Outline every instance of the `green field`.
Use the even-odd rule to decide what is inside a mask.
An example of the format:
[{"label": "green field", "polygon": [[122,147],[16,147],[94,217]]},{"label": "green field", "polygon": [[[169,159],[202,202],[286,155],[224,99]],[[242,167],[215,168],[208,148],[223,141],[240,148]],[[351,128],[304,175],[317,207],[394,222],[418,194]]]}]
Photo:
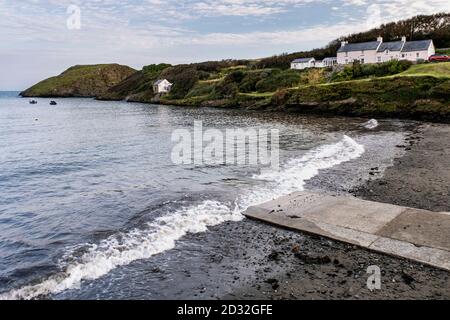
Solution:
[{"label": "green field", "polygon": [[398,75],[403,76],[424,76],[443,77],[450,78],[450,62],[443,63],[430,63],[414,65],[404,72]]}]

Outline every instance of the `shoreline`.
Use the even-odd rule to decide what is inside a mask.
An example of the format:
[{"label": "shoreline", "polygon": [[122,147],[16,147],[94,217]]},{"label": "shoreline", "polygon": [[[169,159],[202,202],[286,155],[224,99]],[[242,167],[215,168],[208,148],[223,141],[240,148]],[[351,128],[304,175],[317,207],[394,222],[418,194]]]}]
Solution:
[{"label": "shoreline", "polygon": [[[156,256],[150,261],[137,261],[126,267],[139,269],[138,275],[145,274],[148,280],[134,279],[128,295],[127,288],[122,288],[125,297],[133,296],[135,290],[144,292],[149,299],[167,298],[196,299],[369,299],[424,298],[450,298],[448,281],[449,273],[405,260],[378,254],[334,241],[274,227],[247,219],[240,222],[228,222],[212,228],[203,234],[189,235],[177,242],[176,248]],[[408,143],[396,146],[404,155],[395,160],[395,164],[386,171],[384,177],[368,182],[364,187],[352,190],[344,186],[339,186],[339,191],[368,192],[368,197],[374,194],[370,185],[379,185],[380,189],[376,194],[387,196],[391,193],[383,180],[389,178],[401,187],[406,184],[401,180],[405,176],[398,173],[398,168],[403,167],[405,157],[410,157],[410,166],[403,169],[407,172],[416,164],[415,158],[429,151],[430,144],[439,147],[438,153],[450,151],[448,126],[412,122],[404,127]],[[369,292],[366,288],[366,267],[375,264],[381,266],[383,271],[383,292]],[[89,291],[89,285],[79,292],[71,291],[56,295],[56,298],[91,298],[97,295]],[[431,183],[448,165],[441,164],[423,173],[429,178],[431,194],[435,188]],[[420,165],[440,163],[440,154],[431,153],[430,158],[422,159]],[[322,185],[320,176],[309,184],[308,188]],[[443,194],[434,200],[434,205],[442,203]],[[114,276],[108,276],[103,280],[106,287]],[[380,139],[382,147],[386,148],[386,140]],[[418,180],[412,174],[410,183]],[[372,159],[371,163],[381,163]],[[306,254],[298,256],[299,251]],[[396,190],[394,198],[399,196]]]},{"label": "shoreline", "polygon": [[[351,245],[321,237],[283,229],[267,225],[267,232],[279,233],[282,238],[272,243],[267,258],[267,266],[259,275],[257,281],[226,296],[227,299],[389,299],[450,299],[449,272],[404,259],[377,253]],[[368,181],[362,186],[349,191],[354,195],[363,199],[425,209],[439,212],[450,210],[450,187],[447,182],[449,178],[448,166],[450,161],[450,126],[424,123],[412,128],[406,139],[407,145],[397,146],[406,150],[404,155],[394,160],[393,166],[388,168],[381,178]],[[382,271],[382,289],[378,291],[367,290],[367,266],[378,265]],[[245,219],[244,223],[254,224],[258,222]],[[421,190],[417,189],[418,184],[422,186]]]},{"label": "shoreline", "polygon": [[[227,100],[213,101],[209,101],[205,104],[187,104],[179,103],[175,100],[165,101],[145,101],[121,99],[101,99],[95,96],[40,96],[36,97],[32,96],[22,96],[20,95],[16,98],[27,99],[31,98],[42,99],[69,99],[73,98],[80,99],[91,99],[103,102],[113,102],[136,103],[146,105],[156,105],[177,107],[184,108],[204,108],[227,109],[234,109],[254,112],[277,113],[288,113],[308,116],[328,118],[339,117],[376,119],[385,120],[415,121],[423,123],[450,124],[450,118],[445,114],[430,114],[423,116],[420,114],[412,115],[397,113],[361,112],[353,112],[350,110],[355,101],[350,99],[338,101],[334,101],[334,107],[342,107],[342,111],[331,110],[327,110],[328,104],[306,103],[293,106],[275,106],[267,105],[256,108],[238,104],[232,104]],[[319,110],[312,110],[317,107]]]}]

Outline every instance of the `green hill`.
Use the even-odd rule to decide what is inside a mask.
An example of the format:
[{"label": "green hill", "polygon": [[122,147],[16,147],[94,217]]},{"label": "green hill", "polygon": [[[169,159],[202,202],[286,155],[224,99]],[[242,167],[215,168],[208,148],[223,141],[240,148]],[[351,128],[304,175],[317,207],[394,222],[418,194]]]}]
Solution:
[{"label": "green hill", "polygon": [[94,97],[102,94],[110,88],[118,84],[136,72],[136,70],[126,66],[115,64],[101,64],[99,65],[82,65],[71,67],[59,75],[42,81],[21,93],[22,97]]}]

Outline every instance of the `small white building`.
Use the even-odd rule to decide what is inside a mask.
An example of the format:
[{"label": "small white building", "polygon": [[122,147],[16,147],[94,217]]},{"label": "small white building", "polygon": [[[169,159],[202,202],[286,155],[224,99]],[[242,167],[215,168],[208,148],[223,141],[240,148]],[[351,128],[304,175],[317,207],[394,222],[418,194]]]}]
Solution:
[{"label": "small white building", "polygon": [[331,67],[337,64],[337,58],[335,57],[329,57],[322,60],[315,60],[315,58],[307,58],[297,59],[291,62],[291,69],[301,70],[309,68],[324,68]]},{"label": "small white building", "polygon": [[315,65],[315,61],[317,61],[313,58],[301,58],[293,61],[292,61],[291,65],[291,69],[300,70],[306,69],[309,68],[313,68]]},{"label": "small white building", "polygon": [[164,93],[168,93],[170,92],[173,85],[173,84],[168,81],[167,79],[162,79],[164,80],[157,80],[153,85],[153,89],[154,93],[159,94]]},{"label": "small white building", "polygon": [[407,41],[405,36],[400,41],[388,42],[384,42],[382,37],[378,37],[376,41],[360,43],[348,43],[347,41],[343,41],[337,53],[337,63],[343,65],[353,63],[354,61],[358,61],[363,64],[370,63],[381,63],[393,60],[408,60],[414,62],[422,60],[428,60],[430,56],[435,55],[435,48],[432,40],[411,41]]}]

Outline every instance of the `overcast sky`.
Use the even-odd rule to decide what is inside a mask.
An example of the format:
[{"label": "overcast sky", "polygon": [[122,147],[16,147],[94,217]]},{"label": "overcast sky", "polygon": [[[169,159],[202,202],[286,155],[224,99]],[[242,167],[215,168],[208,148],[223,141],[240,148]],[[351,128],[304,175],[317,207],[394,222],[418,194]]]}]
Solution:
[{"label": "overcast sky", "polygon": [[[22,90],[40,80],[60,73],[68,67],[77,64],[109,63],[114,62],[129,65],[138,69],[147,64],[165,62],[174,64],[231,58],[255,58],[320,47],[337,37],[350,33],[367,30],[381,23],[407,18],[419,14],[429,14],[439,12],[450,12],[450,0],[244,0],[68,0],[0,0],[0,90]],[[76,7],[70,5],[76,5],[80,10],[81,29],[76,29]]]}]

